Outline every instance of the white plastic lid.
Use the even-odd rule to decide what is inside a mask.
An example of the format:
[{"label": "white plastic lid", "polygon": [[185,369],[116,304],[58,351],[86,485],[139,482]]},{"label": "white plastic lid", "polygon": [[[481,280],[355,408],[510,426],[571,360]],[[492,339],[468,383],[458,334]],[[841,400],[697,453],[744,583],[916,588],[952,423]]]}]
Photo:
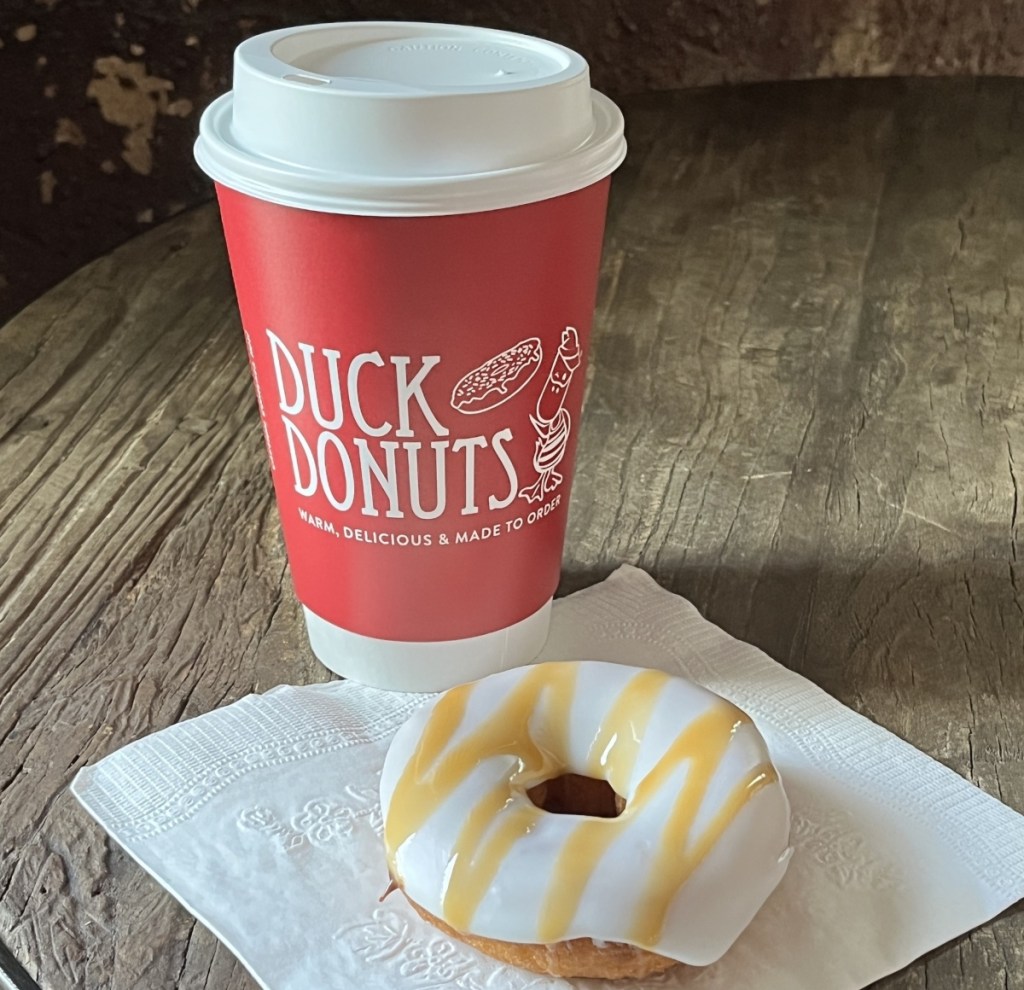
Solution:
[{"label": "white plastic lid", "polygon": [[322,212],[418,216],[474,212],[537,201],[585,187],[611,173],[625,155],[622,114],[612,102],[590,88],[588,65],[581,56],[563,46],[515,33],[464,26],[401,22],[355,22],[289,28],[254,36],[235,49],[233,91],[219,98],[203,113],[195,153],[198,164],[213,180],[260,199]]}]

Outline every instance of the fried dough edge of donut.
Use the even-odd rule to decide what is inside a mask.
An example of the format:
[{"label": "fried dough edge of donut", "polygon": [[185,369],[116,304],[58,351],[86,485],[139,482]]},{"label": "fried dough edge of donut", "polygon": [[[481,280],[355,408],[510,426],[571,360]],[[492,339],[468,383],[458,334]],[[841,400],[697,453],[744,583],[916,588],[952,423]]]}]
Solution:
[{"label": "fried dough edge of donut", "polygon": [[648,977],[682,964],[675,960],[628,944],[611,942],[598,946],[590,938],[578,938],[551,944],[536,944],[508,942],[457,931],[413,901],[403,890],[403,894],[420,917],[448,936],[463,942],[501,962],[542,974],[565,978],[637,979]]}]

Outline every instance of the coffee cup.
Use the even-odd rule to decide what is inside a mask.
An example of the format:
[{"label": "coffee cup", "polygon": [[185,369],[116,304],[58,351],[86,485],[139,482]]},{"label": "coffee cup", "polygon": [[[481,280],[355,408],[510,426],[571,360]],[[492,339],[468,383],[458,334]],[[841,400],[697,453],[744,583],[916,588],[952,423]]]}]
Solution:
[{"label": "coffee cup", "polygon": [[545,641],[562,556],[610,176],[625,154],[621,115],[613,103],[592,89],[584,58],[557,44],[504,31],[424,23],[358,22],[283,29],[249,39],[236,50],[233,89],[205,110],[196,147],[197,162],[215,182],[291,572],[314,654],[331,670],[367,684],[404,691],[435,691],[534,659]]}]

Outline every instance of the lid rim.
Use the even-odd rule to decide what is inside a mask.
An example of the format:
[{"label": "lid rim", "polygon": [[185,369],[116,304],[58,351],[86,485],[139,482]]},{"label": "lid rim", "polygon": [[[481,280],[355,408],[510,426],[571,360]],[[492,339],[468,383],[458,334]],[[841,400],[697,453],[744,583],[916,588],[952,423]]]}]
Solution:
[{"label": "lid rim", "polygon": [[622,115],[617,106],[600,92],[590,90],[595,126],[591,136],[581,145],[562,156],[542,162],[491,172],[445,176],[393,177],[349,175],[329,176],[254,154],[224,137],[232,103],[232,92],[222,95],[203,112],[194,151],[197,164],[213,181],[247,195],[284,206],[318,212],[370,216],[430,216],[453,215],[507,208],[537,202],[582,189],[610,175],[621,163],[626,153]]}]

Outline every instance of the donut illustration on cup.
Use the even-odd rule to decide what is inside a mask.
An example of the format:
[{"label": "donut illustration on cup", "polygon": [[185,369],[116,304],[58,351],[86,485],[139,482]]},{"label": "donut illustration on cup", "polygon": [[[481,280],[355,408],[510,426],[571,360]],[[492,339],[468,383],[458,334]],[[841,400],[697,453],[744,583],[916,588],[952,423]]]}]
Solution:
[{"label": "donut illustration on cup", "polygon": [[529,416],[537,435],[532,465],[538,474],[536,481],[522,488],[518,495],[529,502],[540,501],[562,483],[563,477],[556,469],[564,458],[571,430],[571,416],[564,407],[565,397],[575,371],[581,363],[582,355],[576,328],[566,327],[562,334],[560,345],[552,361],[545,384],[538,397],[534,413]]},{"label": "donut illustration on cup", "polygon": [[501,352],[466,374],[454,387],[450,402],[453,409],[468,416],[490,411],[518,394],[531,380],[540,366],[542,358],[542,346],[539,338],[527,338]]}]

